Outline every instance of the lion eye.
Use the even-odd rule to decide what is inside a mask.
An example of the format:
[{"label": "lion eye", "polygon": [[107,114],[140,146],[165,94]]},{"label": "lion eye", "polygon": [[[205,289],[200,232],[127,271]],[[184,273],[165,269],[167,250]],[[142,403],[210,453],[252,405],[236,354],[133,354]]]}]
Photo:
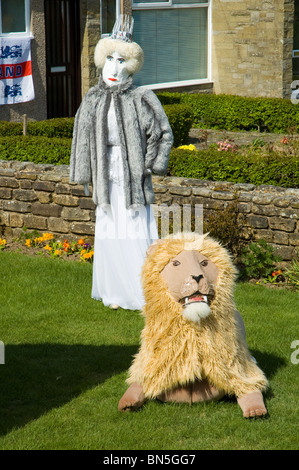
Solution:
[{"label": "lion eye", "polygon": [[202,265],[200,266],[206,267],[208,264],[208,260],[204,260],[203,261],[202,260],[200,264]]},{"label": "lion eye", "polygon": [[173,266],[177,266],[181,264],[178,260],[174,260],[173,262]]}]

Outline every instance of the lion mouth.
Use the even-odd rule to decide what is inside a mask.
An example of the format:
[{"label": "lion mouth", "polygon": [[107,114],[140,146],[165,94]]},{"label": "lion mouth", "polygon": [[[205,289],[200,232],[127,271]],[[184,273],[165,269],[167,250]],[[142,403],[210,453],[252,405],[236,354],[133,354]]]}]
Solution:
[{"label": "lion mouth", "polygon": [[209,304],[209,302],[208,295],[203,294],[199,292],[197,292],[189,296],[187,296],[179,300],[179,301],[183,306],[183,307],[188,305],[192,303],[199,302],[203,302],[207,304]]}]

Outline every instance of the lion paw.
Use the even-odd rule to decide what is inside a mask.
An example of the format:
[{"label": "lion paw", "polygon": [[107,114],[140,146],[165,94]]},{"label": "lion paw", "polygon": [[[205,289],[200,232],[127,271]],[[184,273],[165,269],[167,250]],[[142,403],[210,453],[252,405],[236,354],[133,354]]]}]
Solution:
[{"label": "lion paw", "polygon": [[145,397],[141,386],[139,383],[135,382],[135,383],[131,384],[123,396],[120,400],[118,406],[118,410],[124,412],[129,410],[134,411],[138,409],[142,406],[145,401]]},{"label": "lion paw", "polygon": [[257,418],[265,416],[267,414],[267,410],[264,404],[263,396],[261,392],[254,392],[245,395],[237,399],[238,403],[242,410],[244,418]]}]

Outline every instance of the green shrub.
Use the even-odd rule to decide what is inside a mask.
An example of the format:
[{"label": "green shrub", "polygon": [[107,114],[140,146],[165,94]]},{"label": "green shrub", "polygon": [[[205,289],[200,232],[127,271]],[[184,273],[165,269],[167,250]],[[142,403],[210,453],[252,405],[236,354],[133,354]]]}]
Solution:
[{"label": "green shrub", "polygon": [[[56,137],[60,137],[71,138],[72,136],[74,122],[74,118],[57,118],[53,119],[39,121],[29,121],[27,124],[27,135],[35,136]],[[0,121],[0,137],[22,135],[23,133],[23,124],[19,122],[12,122]]]},{"label": "green shrub", "polygon": [[165,92],[161,93],[158,93],[157,96],[164,107],[164,105],[180,104],[182,101],[182,94],[178,92],[173,93],[171,92]]},{"label": "green shrub", "polygon": [[299,261],[298,261],[294,259],[288,267],[285,273],[285,275],[287,278],[288,284],[289,284],[295,288],[297,290],[299,290]]},{"label": "green shrub", "polygon": [[252,150],[247,152],[245,155],[239,152],[219,152],[215,147],[198,151],[192,151],[181,149],[174,149],[171,151],[168,169],[168,175],[173,176],[200,179],[215,181],[229,181],[235,183],[249,183],[257,185],[265,184],[286,187],[299,188],[299,161],[297,155],[290,155],[286,156],[274,153],[270,155],[266,156],[257,151]]},{"label": "green shrub", "polygon": [[225,129],[230,131],[243,130],[260,130],[270,132],[288,132],[290,128],[299,131],[299,107],[293,104],[289,99],[275,98],[258,98],[244,97],[232,95],[219,95],[200,93],[196,94],[182,93],[167,93],[157,94],[163,104],[184,103],[192,107],[194,114],[194,125],[198,127],[207,128]]},{"label": "green shrub", "polygon": [[[188,141],[188,137],[193,121],[193,110],[188,104],[167,104],[163,107],[167,115],[174,134],[174,146],[182,145]],[[72,138],[74,122],[74,118],[56,118],[42,121],[27,122],[27,136],[42,136],[50,138]],[[23,133],[23,123],[0,121],[0,137],[9,136],[21,136]]]},{"label": "green shrub", "polygon": [[21,123],[10,122],[4,121],[0,121],[0,137],[8,136],[21,135],[22,135],[22,131],[23,127]]},{"label": "green shrub", "polygon": [[25,136],[8,136],[6,137],[0,137],[0,159],[7,160],[27,161],[37,163],[60,164],[69,164],[71,147],[71,139],[61,138],[56,138]]},{"label": "green shrub", "polygon": [[73,129],[74,123],[74,118],[55,118],[50,120],[31,122],[28,123],[27,131],[28,135],[35,136],[44,136],[49,138],[53,137],[62,138],[72,138]]},{"label": "green shrub", "polygon": [[238,205],[239,201],[237,197],[223,209],[214,211],[213,211],[205,216],[204,223],[204,233],[208,232],[211,236],[217,240],[229,250],[233,255],[236,258],[241,255],[244,247],[244,241],[242,237],[242,233],[243,225],[242,227],[243,215],[239,213]]},{"label": "green shrub", "polygon": [[266,277],[271,274],[271,273],[275,267],[275,263],[281,261],[280,257],[274,254],[274,248],[270,245],[266,243],[266,241],[261,239],[256,242],[249,243],[249,246],[244,249],[242,256],[242,262],[243,266],[242,273],[243,277],[251,279],[258,279]]},{"label": "green shrub", "polygon": [[163,106],[173,132],[174,138],[174,148],[187,143],[189,138],[189,133],[192,126],[193,120],[193,112],[191,107],[187,105],[181,104],[169,104]]}]

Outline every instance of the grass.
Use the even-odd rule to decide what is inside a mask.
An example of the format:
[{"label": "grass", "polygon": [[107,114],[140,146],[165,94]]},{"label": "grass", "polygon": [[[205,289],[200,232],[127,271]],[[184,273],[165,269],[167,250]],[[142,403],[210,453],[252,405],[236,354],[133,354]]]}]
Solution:
[{"label": "grass", "polygon": [[249,347],[269,379],[271,387],[266,396],[269,418],[261,420],[245,420],[236,402],[232,399],[210,404],[163,404],[153,401],[147,403],[140,411],[132,413],[119,413],[117,403],[126,389],[125,380],[133,355],[137,351],[143,320],[139,313],[120,309],[116,312],[91,299],[92,265],[0,251],[0,298],[1,322],[0,339],[5,343],[5,365],[0,365],[0,450],[89,449],[114,450],[287,449],[298,449],[298,365],[291,363],[291,342],[298,339],[298,293],[247,284],[238,284],[236,288],[236,302],[245,322]]}]

